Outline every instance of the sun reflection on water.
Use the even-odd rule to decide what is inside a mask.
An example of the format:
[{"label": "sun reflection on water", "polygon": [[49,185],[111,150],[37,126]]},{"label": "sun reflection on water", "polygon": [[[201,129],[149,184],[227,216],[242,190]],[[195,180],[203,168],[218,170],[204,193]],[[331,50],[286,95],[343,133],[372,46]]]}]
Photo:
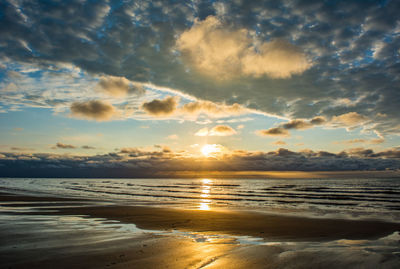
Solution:
[{"label": "sun reflection on water", "polygon": [[201,182],[202,183],[201,188],[201,192],[200,197],[202,198],[200,203],[199,205],[199,209],[202,210],[210,210],[210,202],[211,204],[210,193],[211,189],[212,181],[211,179],[202,179]]}]

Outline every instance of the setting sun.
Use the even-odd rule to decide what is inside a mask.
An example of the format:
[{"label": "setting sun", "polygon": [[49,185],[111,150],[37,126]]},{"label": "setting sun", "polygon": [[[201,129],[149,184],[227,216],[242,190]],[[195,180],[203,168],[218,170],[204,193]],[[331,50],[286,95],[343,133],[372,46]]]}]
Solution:
[{"label": "setting sun", "polygon": [[221,147],[216,144],[205,144],[201,149],[202,154],[206,157],[209,157],[216,153],[220,153],[221,151]]}]

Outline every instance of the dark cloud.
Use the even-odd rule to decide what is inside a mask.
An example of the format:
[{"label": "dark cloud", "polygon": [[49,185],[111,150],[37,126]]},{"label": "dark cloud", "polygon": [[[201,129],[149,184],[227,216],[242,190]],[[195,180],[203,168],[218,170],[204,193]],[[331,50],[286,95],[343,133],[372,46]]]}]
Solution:
[{"label": "dark cloud", "polygon": [[286,123],[281,126],[286,129],[299,129],[299,130],[303,129],[307,129],[312,127],[312,124],[308,122],[301,120],[293,120]]},{"label": "dark cloud", "polygon": [[66,149],[74,149],[77,147],[69,144],[66,144],[58,142],[55,146],[55,148]]},{"label": "dark cloud", "polygon": [[272,128],[265,130],[261,130],[257,131],[258,134],[266,136],[272,136],[274,135],[279,136],[279,135],[286,136],[290,134],[287,130],[295,129],[297,130],[301,130],[308,129],[314,127],[314,125],[320,125],[325,123],[326,121],[324,117],[319,116],[312,119],[308,121],[300,119],[298,119],[292,120],[286,123],[281,124],[277,127]]},{"label": "dark cloud", "polygon": [[315,117],[310,120],[310,124],[315,125],[320,125],[325,123],[326,121],[326,119],[324,117],[318,116],[316,117]]},{"label": "dark cloud", "polygon": [[34,149],[30,148],[15,147],[10,147],[11,150],[16,151],[34,151]]},{"label": "dark cloud", "polygon": [[176,110],[178,103],[178,98],[169,96],[162,100],[156,99],[150,102],[143,103],[142,107],[144,111],[151,115],[156,116],[165,116],[173,114]]},{"label": "dark cloud", "polygon": [[71,114],[74,117],[92,120],[103,121],[110,120],[113,116],[117,115],[117,111],[112,105],[107,102],[99,100],[93,100],[85,102],[73,102],[70,108]]},{"label": "dark cloud", "polygon": [[[400,1],[394,1],[274,1],[197,1],[187,5],[179,1],[141,1],[139,5],[133,1],[125,1],[114,5],[107,1],[64,1],[52,2],[27,0],[23,1],[1,1],[0,6],[0,57],[17,62],[36,65],[42,68],[52,68],[58,64],[72,64],[91,74],[124,77],[130,81],[145,82],[178,90],[209,101],[231,104],[236,103],[266,112],[296,119],[303,118],[308,119],[320,115],[330,118],[354,112],[374,123],[373,128],[383,133],[398,133],[400,118],[398,107],[400,100],[399,80],[400,66],[398,61],[400,45],[398,33]],[[240,46],[238,51],[223,50],[214,58],[210,58],[207,49],[198,45],[207,45],[207,38],[214,42],[225,33],[231,33],[217,44],[221,45],[231,41],[235,44],[248,44],[249,51]],[[290,62],[298,58],[300,63],[288,67],[296,68],[283,73],[274,69],[259,69],[264,66],[250,63],[264,63],[265,57],[277,58],[282,57]],[[214,28],[205,28],[207,34],[195,44],[176,41],[184,39],[184,33],[191,33],[210,22],[213,17],[218,25]],[[246,76],[234,76],[229,80],[214,79],[224,71],[233,69],[232,74],[237,74],[236,65],[226,65],[229,60],[242,63],[238,72]],[[336,118],[341,123],[348,123],[345,118]],[[213,76],[204,75],[212,71],[217,68]],[[205,63],[199,56],[207,56]],[[311,61],[303,65],[305,57]],[[247,33],[252,37],[244,36],[239,33]],[[378,113],[387,117],[377,117]],[[217,69],[222,66],[228,69]],[[53,103],[49,99],[47,105]]]},{"label": "dark cloud", "polygon": [[321,125],[325,123],[326,123],[326,119],[324,117],[318,116],[319,117],[315,117],[308,121],[299,119],[292,120],[286,123],[281,124],[280,127],[281,127],[288,130],[293,129],[301,130],[311,128],[315,125]]},{"label": "dark cloud", "polygon": [[80,148],[87,149],[96,149],[96,148],[92,146],[85,145]]},{"label": "dark cloud", "polygon": [[257,131],[257,134],[264,136],[285,136],[289,135],[289,132],[284,128],[278,127],[274,127],[276,128],[272,128],[265,130],[261,130]]}]

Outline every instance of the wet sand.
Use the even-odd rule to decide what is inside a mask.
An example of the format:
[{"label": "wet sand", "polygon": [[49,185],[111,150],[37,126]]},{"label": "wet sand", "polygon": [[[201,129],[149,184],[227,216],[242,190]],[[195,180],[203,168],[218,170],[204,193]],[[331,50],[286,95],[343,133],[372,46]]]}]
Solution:
[{"label": "wet sand", "polygon": [[135,223],[139,228],[153,230],[175,230],[209,233],[216,233],[260,237],[270,240],[313,241],[326,241],[342,239],[374,239],[391,234],[396,231],[400,231],[400,224],[377,221],[355,220],[326,219],[308,218],[265,214],[252,212],[230,211],[192,210],[184,210],[168,208],[133,206],[97,206],[93,207],[65,208],[60,210],[60,214],[81,215],[85,215],[116,220],[127,223]]},{"label": "wet sand", "polygon": [[[72,243],[57,247],[47,245],[36,239],[23,238],[19,241],[18,236],[11,235],[6,231],[0,231],[0,237],[5,245],[12,243],[16,246],[0,251],[1,268],[288,268],[344,268],[349,265],[368,266],[386,265],[380,268],[396,268],[400,262],[396,256],[385,257],[384,261],[378,253],[366,257],[362,250],[353,249],[354,253],[350,257],[346,252],[333,254],[321,249],[316,252],[301,249],[301,243],[313,241],[322,246],[329,241],[343,239],[376,239],[400,230],[400,224],[377,221],[363,221],[331,219],[316,219],[263,214],[259,213],[232,211],[187,210],[153,207],[110,205],[80,206],[76,207],[70,204],[79,200],[59,198],[6,195],[2,194],[0,200],[11,206],[18,206],[17,201],[24,202],[23,207],[41,205],[33,212],[12,212],[8,209],[7,214],[24,215],[86,216],[88,218],[102,218],[127,223],[133,223],[140,228],[150,230],[177,230],[185,232],[195,232],[203,234],[220,234],[261,237],[270,242],[298,242],[300,247],[294,251],[281,245],[242,245],[229,239],[215,242],[198,242],[171,234],[159,235],[151,233],[135,234],[128,238],[110,238],[102,240],[94,240],[95,236],[91,237],[83,231],[80,243]],[[80,230],[74,235],[64,235],[67,237],[80,237]],[[26,248],[22,247],[28,242],[36,247]],[[51,206],[52,211],[56,206],[57,212],[46,211]],[[43,229],[44,237],[48,236],[46,230]],[[89,202],[81,200],[85,204]],[[55,239],[64,240],[60,237]]]}]

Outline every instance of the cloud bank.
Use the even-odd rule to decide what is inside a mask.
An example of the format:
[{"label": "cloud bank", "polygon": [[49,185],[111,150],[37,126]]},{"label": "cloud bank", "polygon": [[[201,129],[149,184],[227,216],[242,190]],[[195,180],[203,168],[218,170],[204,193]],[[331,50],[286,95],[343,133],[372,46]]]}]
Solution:
[{"label": "cloud bank", "polygon": [[0,153],[0,176],[17,176],[44,177],[58,175],[80,177],[98,177],[117,176],[124,177],[161,176],[167,172],[184,171],[385,171],[389,170],[397,172],[400,168],[400,148],[395,148],[378,152],[369,149],[357,148],[337,153],[333,153],[322,151],[305,150],[298,152],[291,151],[283,148],[270,152],[248,151],[239,150],[231,151],[226,150],[211,158],[197,157],[183,151],[175,152],[168,148],[161,147],[153,151],[127,147],[115,152],[101,155],[81,156],[40,153],[14,153],[4,152]]}]

